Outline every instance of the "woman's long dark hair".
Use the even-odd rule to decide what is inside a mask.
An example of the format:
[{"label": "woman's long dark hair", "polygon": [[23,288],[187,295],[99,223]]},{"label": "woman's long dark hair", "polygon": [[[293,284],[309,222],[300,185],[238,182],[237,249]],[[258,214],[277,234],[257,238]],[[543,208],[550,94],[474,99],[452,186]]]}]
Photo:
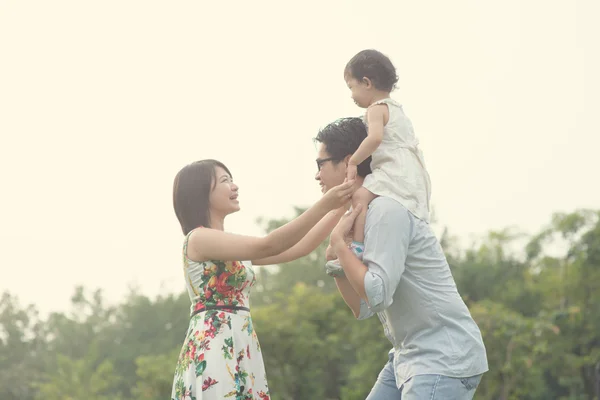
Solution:
[{"label": "woman's long dark hair", "polygon": [[209,196],[216,184],[216,168],[221,167],[231,176],[229,169],[222,163],[216,160],[208,159],[194,162],[186,166],[179,171],[174,180],[173,197],[173,202],[175,213],[180,223],[184,236],[194,229],[201,226],[210,227],[210,207]]}]

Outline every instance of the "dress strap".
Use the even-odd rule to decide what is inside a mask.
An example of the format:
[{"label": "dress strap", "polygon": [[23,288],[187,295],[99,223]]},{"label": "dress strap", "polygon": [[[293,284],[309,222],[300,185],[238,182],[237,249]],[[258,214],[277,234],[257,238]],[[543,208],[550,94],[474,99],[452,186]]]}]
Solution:
[{"label": "dress strap", "polygon": [[203,228],[201,225],[200,227],[193,229],[185,236],[183,247],[183,254],[184,260],[188,258],[187,255],[187,251],[189,238],[190,236],[196,229]]}]

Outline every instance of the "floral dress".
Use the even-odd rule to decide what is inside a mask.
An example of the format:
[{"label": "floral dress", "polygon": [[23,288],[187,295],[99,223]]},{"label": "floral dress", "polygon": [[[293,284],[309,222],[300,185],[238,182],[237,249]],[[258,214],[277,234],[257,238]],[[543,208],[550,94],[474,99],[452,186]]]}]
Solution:
[{"label": "floral dress", "polygon": [[188,233],[185,239],[183,255],[184,271],[188,293],[192,302],[190,325],[176,367],[171,397],[172,400],[270,400],[270,396],[260,346],[253,326],[249,308],[249,292],[255,281],[255,275],[250,262],[229,262],[215,261],[195,262],[187,258]]}]

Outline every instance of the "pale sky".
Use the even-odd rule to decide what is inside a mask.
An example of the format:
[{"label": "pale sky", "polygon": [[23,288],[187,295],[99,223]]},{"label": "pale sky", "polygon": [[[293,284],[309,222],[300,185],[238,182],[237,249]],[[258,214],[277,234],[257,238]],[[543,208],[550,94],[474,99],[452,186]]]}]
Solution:
[{"label": "pale sky", "polygon": [[600,56],[600,2],[531,0],[472,1],[304,1],[294,3],[278,1],[227,2],[85,1],[41,1],[3,0],[0,6],[0,291],[8,290],[25,303],[35,303],[43,312],[66,309],[75,285],[103,289],[110,301],[118,301],[132,284],[148,295],[184,290],[181,262],[182,235],[172,208],[172,183],[176,172],[188,162],[213,157],[227,164],[240,188],[241,212],[226,219],[226,229],[237,233],[261,234],[255,220],[260,216],[278,218],[291,215],[294,205],[306,206],[319,199],[313,138],[320,127],[339,117],[360,115],[343,80],[344,65],[357,51],[372,47],[389,55],[399,71],[399,89],[392,95],[402,103],[419,136],[433,184],[432,200],[439,222],[464,239],[513,224],[534,233],[557,211],[572,211],[579,207],[600,208],[599,162]]}]

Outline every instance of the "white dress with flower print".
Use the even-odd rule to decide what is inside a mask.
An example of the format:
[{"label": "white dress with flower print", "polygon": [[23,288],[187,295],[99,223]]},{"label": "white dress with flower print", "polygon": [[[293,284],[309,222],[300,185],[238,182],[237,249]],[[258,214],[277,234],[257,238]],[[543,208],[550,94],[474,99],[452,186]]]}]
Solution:
[{"label": "white dress with flower print", "polygon": [[[171,397],[172,400],[270,400],[270,396],[260,346],[254,329],[249,311],[236,309],[219,309],[219,306],[238,307],[249,307],[249,292],[255,281],[255,275],[250,262],[229,262],[215,261],[195,262],[187,258],[187,248],[189,234],[185,238],[183,255],[184,271],[188,293],[192,302],[190,323],[181,353],[177,363]],[[205,310],[206,306],[218,308]]]}]

